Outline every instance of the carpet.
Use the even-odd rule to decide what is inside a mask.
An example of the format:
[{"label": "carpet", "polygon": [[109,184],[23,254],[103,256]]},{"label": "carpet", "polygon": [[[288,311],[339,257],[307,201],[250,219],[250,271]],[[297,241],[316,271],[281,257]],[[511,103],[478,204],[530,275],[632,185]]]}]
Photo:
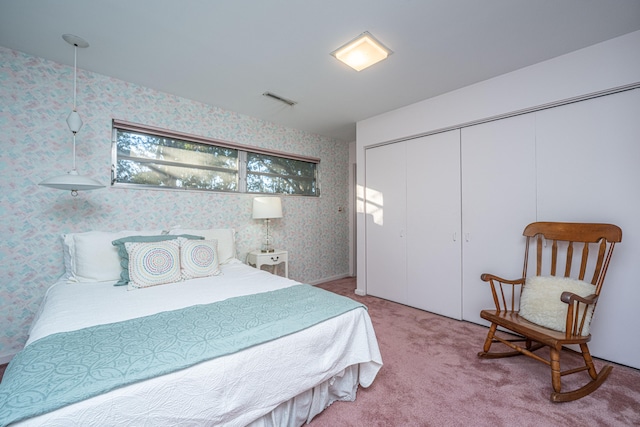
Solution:
[{"label": "carpet", "polygon": [[[615,364],[612,373],[604,384],[592,394],[576,401],[563,403],[553,403],[548,399],[551,392],[550,370],[546,365],[524,356],[489,360],[476,358],[486,338],[487,328],[467,322],[455,320],[371,296],[362,297],[355,294],[355,279],[348,278],[317,285],[322,288],[354,299],[368,306],[379,343],[384,364],[372,386],[366,389],[359,387],[356,402],[336,402],[312,420],[311,427],[335,426],[524,426],[640,426],[640,370]],[[589,378],[586,372],[563,377],[563,391],[579,387]],[[563,351],[561,367],[576,366],[582,361],[580,356]],[[606,363],[602,360],[594,359],[598,370]],[[537,352],[542,355],[549,350],[542,349]]]}]

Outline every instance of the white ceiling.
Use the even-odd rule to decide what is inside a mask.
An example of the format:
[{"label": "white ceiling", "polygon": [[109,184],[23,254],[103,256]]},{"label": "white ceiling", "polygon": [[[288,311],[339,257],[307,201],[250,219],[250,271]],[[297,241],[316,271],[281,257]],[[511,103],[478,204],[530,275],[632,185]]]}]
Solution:
[{"label": "white ceiling", "polygon": [[[0,45],[65,64],[73,65],[73,50],[60,36],[68,32],[88,40],[90,48],[78,51],[78,67],[84,69],[298,129],[347,141],[355,141],[355,122],[640,29],[640,0],[108,0],[0,0]],[[388,59],[359,73],[338,62],[329,53],[366,30],[395,52]],[[262,95],[266,90],[298,102],[293,108]]]}]

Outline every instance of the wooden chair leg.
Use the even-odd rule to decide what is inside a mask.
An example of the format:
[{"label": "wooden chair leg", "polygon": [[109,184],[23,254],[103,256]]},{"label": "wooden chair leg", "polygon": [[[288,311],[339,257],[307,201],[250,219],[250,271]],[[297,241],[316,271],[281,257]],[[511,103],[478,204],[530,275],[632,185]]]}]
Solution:
[{"label": "wooden chair leg", "polygon": [[588,372],[592,379],[596,380],[598,375],[593,362],[590,352],[586,343],[582,344],[580,344],[580,346],[585,363],[588,368]]},{"label": "wooden chair leg", "polygon": [[561,384],[560,361],[560,350],[554,347],[550,347],[550,363],[552,378],[552,386],[555,392],[560,394],[561,388]]},{"label": "wooden chair leg", "polygon": [[491,345],[492,345],[495,334],[497,328],[497,324],[493,323],[492,323],[489,330],[488,334],[483,347],[483,352],[485,353],[489,352]]}]

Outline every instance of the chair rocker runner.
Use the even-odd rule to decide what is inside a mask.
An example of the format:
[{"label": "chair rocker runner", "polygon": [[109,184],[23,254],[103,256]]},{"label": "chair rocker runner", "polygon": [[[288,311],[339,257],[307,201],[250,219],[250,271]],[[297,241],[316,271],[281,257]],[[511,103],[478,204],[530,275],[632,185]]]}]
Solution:
[{"label": "chair rocker runner", "polygon": [[[482,274],[481,279],[490,284],[496,310],[482,310],[480,316],[491,324],[482,352],[477,353],[479,358],[494,358],[515,356],[523,354],[550,366],[553,391],[550,398],[555,403],[579,399],[593,392],[605,381],[612,369],[612,365],[606,365],[597,373],[587,344],[591,339],[589,324],[599,297],[615,244],[621,241],[622,231],[616,225],[603,224],[547,222],[536,222],[527,226],[523,233],[526,238],[523,272],[522,277],[514,280],[504,279],[491,274]],[[562,348],[567,345],[579,345],[585,366],[561,371],[560,356]],[[561,392],[561,377],[586,370],[592,379],[587,384],[575,390],[567,392]],[[519,336],[515,339],[506,339],[495,334],[498,326]],[[491,345],[498,342],[510,347],[513,351],[501,352],[490,352]],[[533,352],[543,347],[549,347],[549,360]],[[526,275],[532,269],[536,274]],[[523,341],[525,346],[514,344]],[[574,257],[574,251],[580,252]]]}]

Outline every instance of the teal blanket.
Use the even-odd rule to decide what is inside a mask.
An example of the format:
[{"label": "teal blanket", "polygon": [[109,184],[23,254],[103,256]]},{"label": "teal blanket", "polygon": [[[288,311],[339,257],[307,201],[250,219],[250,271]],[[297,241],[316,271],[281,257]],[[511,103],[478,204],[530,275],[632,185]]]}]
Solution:
[{"label": "teal blanket", "polygon": [[364,305],[348,298],[308,285],[297,285],[289,288],[225,300],[217,303],[196,306],[116,323],[91,327],[75,331],[53,334],[35,341],[14,357],[8,367],[0,387],[0,426],[52,411],[67,405],[140,381],[189,367],[201,362],[232,353],[299,331]]}]

